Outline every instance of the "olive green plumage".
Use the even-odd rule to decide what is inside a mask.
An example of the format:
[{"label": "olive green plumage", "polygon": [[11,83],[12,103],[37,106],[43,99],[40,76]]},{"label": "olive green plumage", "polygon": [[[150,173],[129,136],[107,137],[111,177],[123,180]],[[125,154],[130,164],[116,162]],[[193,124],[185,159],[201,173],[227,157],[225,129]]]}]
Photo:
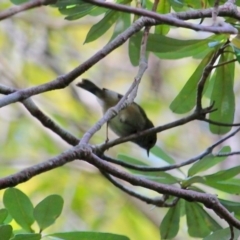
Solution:
[{"label": "olive green plumage", "polygon": [[[149,129],[154,127],[153,123],[149,120],[145,112],[137,103],[133,102],[125,108],[120,111],[116,116],[109,121],[109,126],[118,136],[123,137]],[[77,86],[86,90],[90,92],[96,96],[98,100],[102,107],[104,113],[111,107],[115,106],[119,101],[122,97],[122,95],[118,93],[104,88],[102,89],[100,88],[92,82],[86,79],[81,80],[83,81],[77,84]],[[142,147],[147,150],[147,154],[149,154],[149,150],[154,146],[157,140],[156,133],[151,133],[137,138],[131,141]]]}]

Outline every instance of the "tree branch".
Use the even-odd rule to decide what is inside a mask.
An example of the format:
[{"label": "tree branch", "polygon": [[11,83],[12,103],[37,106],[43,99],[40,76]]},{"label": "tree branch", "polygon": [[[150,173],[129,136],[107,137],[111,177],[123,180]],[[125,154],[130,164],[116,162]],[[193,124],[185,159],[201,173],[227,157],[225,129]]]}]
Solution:
[{"label": "tree branch", "polygon": [[176,187],[162,184],[150,181],[146,179],[133,176],[114,167],[108,164],[104,161],[94,154],[92,154],[86,161],[94,165],[98,168],[105,171],[114,176],[130,183],[133,185],[140,186],[157,192],[163,194],[171,195],[177,197],[182,198],[188,201],[197,201],[203,203],[206,207],[211,209],[218,215],[226,221],[235,227],[240,228],[240,221],[233,217],[231,213],[223,206],[221,204],[215,195],[213,195],[192,191],[193,190],[180,189]]},{"label": "tree branch", "polygon": [[216,23],[217,18],[219,9],[219,4],[220,0],[215,0],[214,5],[212,12],[213,25],[217,24]]},{"label": "tree branch", "polygon": [[[174,26],[188,28],[198,31],[207,31],[215,33],[224,33],[237,34],[237,30],[230,25],[225,23],[221,26],[204,26],[185,22],[180,20],[185,20],[203,18],[211,17],[213,12],[212,8],[200,10],[193,10],[186,12],[173,13],[165,14],[158,14],[151,11],[139,8],[130,7],[130,6],[107,2],[95,0],[87,0],[85,1],[95,5],[115,10],[129,13],[133,13],[139,16],[143,16],[158,20],[158,24],[163,23],[168,24]],[[16,6],[0,13],[0,20],[2,20],[12,16],[20,12],[37,7],[44,5],[52,4],[56,2],[56,0],[36,0],[20,5],[21,6]],[[218,16],[227,16],[232,17],[240,21],[240,14],[237,10],[234,4],[236,2],[232,0],[218,7]]]},{"label": "tree branch", "polygon": [[0,21],[8,18],[21,12],[38,7],[45,5],[47,5],[52,4],[56,2],[56,0],[33,0],[35,1],[30,1],[26,3],[24,3],[18,6],[15,6],[4,11],[0,12]]},{"label": "tree branch", "polygon": [[229,240],[234,240],[234,229],[232,225],[231,226],[231,222],[229,225],[230,233],[231,235]]},{"label": "tree branch", "polygon": [[[124,162],[117,160],[105,155],[102,156],[102,159],[107,160],[105,161],[110,162],[118,165],[123,167],[144,172],[151,172],[166,171],[171,170],[182,167],[188,165],[189,165],[199,160],[200,160],[211,153],[214,149],[216,147],[230,138],[237,134],[240,130],[240,128],[239,128],[234,131],[210,146],[204,151],[200,154],[181,163],[173,164],[168,166],[160,167],[152,167],[135,165]],[[218,157],[235,155],[240,154],[240,152],[234,152],[230,153],[220,153],[213,155],[217,157]]]},{"label": "tree branch", "polygon": [[208,208],[212,209],[214,212],[233,226],[240,228],[240,221],[234,218],[231,213],[229,213],[227,209],[221,205],[216,196],[208,194],[197,192],[190,190],[182,189],[172,186],[165,185],[142,178],[134,176],[118,169],[112,166],[101,159],[92,152],[92,149],[89,145],[83,144],[80,146],[78,145],[47,161],[34,165],[19,172],[4,178],[0,179],[0,189],[16,185],[22,182],[24,182],[37,175],[41,173],[45,172],[63,165],[76,159],[82,159],[95,166],[105,172],[130,183],[133,185],[140,186],[152,190],[161,194],[171,195],[178,198],[182,198],[188,201],[197,201],[202,203]]},{"label": "tree branch", "polygon": [[33,177],[48,171],[64,165],[69,162],[70,162],[74,160],[79,156],[80,156],[84,157],[85,153],[86,152],[82,151],[82,156],[80,151],[76,152],[77,148],[78,147],[74,147],[69,150],[66,151],[61,154],[46,161],[34,165],[16,173],[0,179],[0,189],[4,189],[6,188],[15,186],[19,184],[27,181]]},{"label": "tree branch", "polygon": [[53,90],[64,88],[70,84],[74,80],[90,68],[95,64],[106,56],[115,49],[124,43],[129,38],[147,24],[154,22],[154,20],[140,18],[136,21],[126,30],[109,43],[107,44],[100,50],[86,61],[68,73],[64,75],[60,76],[54,80],[45,84],[40,85],[33,87],[17,91],[4,97],[0,99],[0,107],[2,107],[15,102],[24,100],[34,95]]},{"label": "tree branch", "polygon": [[[103,1],[95,0],[85,0],[85,1],[94,5],[104,7],[110,9],[128,13],[133,13],[139,16],[144,16],[153,19],[157,20],[156,25],[163,24],[167,24],[173,26],[187,28],[198,31],[203,31],[215,33],[225,33],[236,34],[238,33],[237,29],[226,23],[222,23],[221,25],[217,26],[207,26],[186,22],[184,20],[212,17],[212,8],[200,10],[192,10],[187,12],[183,12],[163,14],[159,14],[152,11],[147,10],[139,8],[135,8],[130,6]],[[233,9],[229,9],[224,5],[219,6],[219,16],[230,16],[239,20],[240,20],[240,15],[237,10],[233,12]]]},{"label": "tree branch", "polygon": [[[80,140],[70,133],[63,129],[56,123],[40,110],[34,102],[34,101],[29,98],[21,102],[30,113],[33,116],[44,126],[49,129],[60,137],[65,141],[71,145],[74,146],[78,144]],[[0,84],[0,93],[5,94],[10,94],[17,91],[17,89],[11,88]]]}]

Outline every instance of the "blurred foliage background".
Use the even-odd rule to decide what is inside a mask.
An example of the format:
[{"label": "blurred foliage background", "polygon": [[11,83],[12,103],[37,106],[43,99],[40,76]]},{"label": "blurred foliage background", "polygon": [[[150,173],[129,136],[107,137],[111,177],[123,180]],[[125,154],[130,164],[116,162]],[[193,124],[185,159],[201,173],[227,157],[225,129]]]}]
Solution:
[{"label": "blurred foliage background", "polygon": [[[85,61],[106,44],[111,36],[112,29],[98,40],[87,44],[83,44],[87,33],[92,25],[102,17],[86,17],[76,21],[66,21],[56,8],[43,7],[22,13],[1,22],[0,27],[0,83],[18,88],[25,88],[51,81],[60,75],[66,73]],[[49,228],[48,232],[63,230],[94,230],[106,232],[120,233],[128,236],[132,239],[148,239],[151,232],[151,239],[159,239],[159,225],[167,209],[162,208],[155,208],[130,197],[114,187],[92,166],[83,162],[77,161],[36,177],[18,186],[23,191],[36,203],[45,196],[55,193],[60,194],[64,199],[64,213],[53,227]],[[66,150],[69,146],[50,131],[44,128],[37,120],[32,118],[19,102],[0,109],[0,127],[1,165],[0,178],[37,163],[41,162]],[[142,105],[155,126],[161,125],[177,119],[183,116],[172,113],[169,109],[169,105],[200,62],[196,59],[188,58],[173,61],[167,60],[161,60],[152,55],[149,59],[149,66],[140,86],[136,102]],[[82,80],[79,78],[67,88],[42,94],[33,98],[37,105],[47,114],[64,128],[80,138],[102,115],[101,110],[94,96],[76,87],[75,83]],[[158,145],[171,155],[177,161],[182,161],[198,154],[219,138],[219,136],[211,134],[206,123],[196,121],[183,126],[158,134]],[[128,57],[127,45],[125,43],[81,76],[90,79],[100,86],[108,88],[123,93],[128,89],[137,72],[137,67],[132,67]],[[152,161],[155,166],[162,166],[163,162],[157,162],[153,155],[147,158],[145,151],[131,143],[125,143],[109,150],[107,154],[115,158],[119,152],[141,158],[147,161]],[[172,29],[169,35],[184,39],[206,37],[206,33],[193,33],[187,30]],[[92,139],[92,144],[99,144],[104,142],[106,129],[102,128]],[[238,157],[232,157],[221,164],[221,168],[233,166]],[[237,150],[240,143],[239,137],[228,140],[233,150]],[[0,11],[7,9],[11,6],[8,0],[1,0],[0,5]],[[176,239],[183,239],[187,230],[183,228]],[[235,96],[239,96],[240,86],[236,78]],[[234,117],[239,120],[239,113],[238,108]],[[225,197],[225,193],[218,192],[219,197]],[[110,132],[110,140],[117,136]],[[239,68],[236,68],[236,76],[239,77]],[[188,167],[184,167],[183,171],[187,171]]]}]

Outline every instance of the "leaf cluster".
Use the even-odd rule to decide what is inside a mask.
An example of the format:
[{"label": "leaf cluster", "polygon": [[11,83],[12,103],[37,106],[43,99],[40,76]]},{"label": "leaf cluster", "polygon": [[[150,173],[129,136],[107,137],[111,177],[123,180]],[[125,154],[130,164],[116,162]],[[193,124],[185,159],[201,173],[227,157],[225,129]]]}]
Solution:
[{"label": "leaf cluster", "polygon": [[[43,239],[76,240],[83,239],[110,240],[128,240],[129,238],[120,235],[108,233],[92,232],[81,232],[77,231],[69,232],[62,232],[46,234],[41,233],[47,228],[54,224],[57,219],[60,215],[62,211],[64,202],[61,196],[54,194],[55,195],[50,195],[42,200],[34,207],[30,199],[23,192],[18,189],[14,188],[8,188],[4,193],[3,197],[3,201],[5,208],[0,209],[0,232],[1,240],[38,240]],[[12,219],[22,228],[15,231],[13,228]],[[32,226],[36,222],[39,230],[35,231]]]}]

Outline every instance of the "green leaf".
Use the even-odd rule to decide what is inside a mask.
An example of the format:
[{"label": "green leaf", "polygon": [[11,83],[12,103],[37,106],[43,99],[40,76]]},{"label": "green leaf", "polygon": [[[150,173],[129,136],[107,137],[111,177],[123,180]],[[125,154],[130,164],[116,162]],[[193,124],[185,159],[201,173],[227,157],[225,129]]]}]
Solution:
[{"label": "green leaf", "polygon": [[160,159],[170,164],[174,164],[176,163],[174,159],[165,152],[159,147],[158,146],[154,146],[154,147],[151,151],[151,153],[158,157]]},{"label": "green leaf", "polygon": [[11,240],[40,240],[41,238],[41,234],[31,233],[29,234],[19,234],[15,235],[12,239],[11,237]]},{"label": "green leaf", "polygon": [[211,76],[210,75],[210,79],[207,83],[206,81],[206,85],[205,87],[206,91],[204,92],[204,96],[209,99],[211,99],[211,97],[213,89],[216,76],[216,72],[215,70]]},{"label": "green leaf", "polygon": [[181,114],[184,113],[188,112],[193,109],[194,105],[195,107],[197,92],[197,87],[198,83],[202,76],[203,71],[206,65],[210,60],[211,59],[214,52],[215,51],[211,51],[201,62],[198,66],[197,68],[186,83],[180,92],[170,105],[170,109],[175,113]]},{"label": "green leaf", "polygon": [[138,66],[139,62],[140,54],[140,49],[139,47],[141,46],[137,46],[135,42],[135,35],[132,35],[134,36],[130,37],[128,45],[128,51],[129,59],[132,65],[134,66]]},{"label": "green leaf", "polygon": [[[237,34],[231,41],[231,45],[237,53],[239,53],[240,47],[240,34]],[[239,28],[239,24],[236,25],[234,26]]]},{"label": "green leaf", "polygon": [[[214,6],[215,2],[215,0],[208,0],[208,2],[210,6]],[[222,4],[226,2],[225,0],[220,0],[219,3]],[[236,0],[236,4],[240,2],[239,0]]]},{"label": "green leaf", "polygon": [[[188,176],[192,176],[196,174],[197,173],[204,171],[210,168],[223,161],[227,158],[226,156],[220,157],[215,157],[212,155],[208,155],[191,166],[191,167],[188,171]],[[224,146],[220,151],[219,153],[227,153],[231,152],[231,148],[228,146]]]},{"label": "green leaf", "polygon": [[[235,97],[233,88],[234,86],[234,69],[235,63],[230,63],[228,64],[224,64],[223,66],[217,67],[216,72],[216,76],[214,80],[214,83],[211,97],[211,101],[215,103],[214,106],[217,110],[209,114],[209,119],[213,121],[228,123],[230,124],[233,123],[234,118],[235,106]],[[213,124],[209,124],[211,132],[217,134],[224,134],[230,131],[231,127],[218,126]],[[232,60],[234,56],[231,52],[227,52],[222,54],[219,61],[219,64]],[[231,47],[227,47],[226,51],[231,51]]]},{"label": "green leaf", "polygon": [[223,170],[213,174],[204,176],[207,179],[205,180],[212,181],[222,181],[233,178],[235,176],[239,174],[240,172],[240,166],[238,166],[225,170]]},{"label": "green leaf", "polygon": [[240,216],[240,204],[239,202],[235,202],[222,199],[219,199],[220,203],[231,213],[234,213],[234,216],[238,218],[239,220]]},{"label": "green leaf", "polygon": [[[231,233],[229,227],[227,228],[218,230],[214,232],[210,235],[204,238],[203,240],[217,240],[215,239],[223,240],[227,240],[231,239]],[[238,240],[240,235],[240,230],[239,230],[235,228],[234,229],[234,238],[231,240]]]},{"label": "green leaf", "polygon": [[[177,183],[182,180],[171,175],[171,174],[164,172],[144,172],[136,170],[132,169],[127,169],[131,172],[135,174],[135,176],[136,176],[149,179],[149,180],[166,184],[172,184]],[[130,164],[141,166],[150,166],[144,162],[142,162],[137,159],[121,154],[120,154],[116,157],[120,160]],[[140,172],[140,174],[138,173]]]},{"label": "green leaf", "polygon": [[170,3],[172,7],[181,8],[185,7],[184,6],[184,0],[169,0]]},{"label": "green leaf", "polygon": [[[185,40],[181,40],[173,38],[158,34],[154,34],[150,33],[148,38],[147,47],[147,51],[153,52],[156,56],[162,59],[177,59],[192,56],[199,55],[200,53],[204,56],[208,54],[212,49],[208,47],[208,43],[214,41],[222,41],[226,39],[226,35],[214,35],[210,37],[205,39]],[[141,43],[142,36],[142,32],[138,32],[131,37],[129,41],[128,50],[129,57],[131,62],[133,66],[137,66],[139,62]]]},{"label": "green leaf", "polygon": [[31,232],[32,231],[31,226],[34,221],[33,216],[33,206],[30,200],[24,193],[19,190],[15,188],[9,188],[4,192],[3,201],[4,205],[10,214],[19,225],[27,231]]},{"label": "green leaf", "polygon": [[192,176],[194,177],[190,177],[182,181],[181,187],[182,186],[184,188],[186,188],[195,183],[205,183],[205,179],[203,177],[199,176]]},{"label": "green leaf", "polygon": [[198,192],[205,193],[205,191],[204,191],[198,187],[194,186],[190,186],[186,189],[191,190]]},{"label": "green leaf", "polygon": [[232,194],[239,194],[240,192],[240,179],[231,179],[224,181],[220,181],[216,182],[206,178],[206,182],[205,183],[206,185],[222,191],[225,192]]},{"label": "green leaf", "polygon": [[11,238],[12,234],[12,226],[10,225],[0,225],[0,232],[1,240],[9,240]]},{"label": "green leaf", "polygon": [[[208,47],[209,42],[211,42],[214,40],[222,42],[226,39],[226,36],[220,35],[214,35],[210,37],[202,40],[180,40],[178,41],[183,41],[187,43],[187,41],[197,41],[194,43],[189,45],[183,46],[177,46],[175,50],[175,46],[174,49],[171,45],[172,50],[168,52],[155,52],[153,51],[155,55],[161,59],[179,59],[192,56],[193,57],[202,58],[212,51],[212,50],[213,49]],[[154,46],[153,46],[154,48],[156,47]]]},{"label": "green leaf", "polygon": [[145,162],[141,161],[138,159],[133,158],[126,155],[120,154],[118,154],[117,159],[118,159],[127,163],[135,165],[144,166],[150,166]]},{"label": "green leaf", "polygon": [[[153,52],[156,56],[162,59],[177,59],[196,55],[204,52],[204,56],[214,49],[208,47],[208,43],[213,41],[217,41],[224,42],[227,36],[225,35],[213,35],[205,39],[185,40],[181,40],[168,37],[163,35],[155,34],[149,34],[147,46],[147,51]],[[133,47],[139,51],[141,44],[142,32],[139,32],[130,38],[131,43],[131,47]]]},{"label": "green leaf", "polygon": [[97,8],[91,4],[85,3],[79,6],[74,6],[70,8],[59,8],[60,13],[68,16],[64,19],[71,20],[75,20],[83,17],[88,14],[94,9]]},{"label": "green leaf", "polygon": [[[141,174],[135,174],[135,176],[139,177],[146,178],[152,181],[161,183],[166,184],[172,184],[180,182],[180,179],[175,177],[168,173],[164,172],[150,172],[146,173],[141,172]],[[134,173],[135,173],[140,171],[134,170],[129,170]]]},{"label": "green leaf", "polygon": [[119,13],[116,11],[108,11],[102,19],[96,24],[92,26],[88,33],[84,42],[84,43],[88,43],[93,41],[99,38],[100,37],[109,30],[110,27],[115,23],[119,16]]},{"label": "green leaf", "polygon": [[92,5],[88,3],[84,2],[83,2],[80,4],[64,7],[60,7],[59,10],[61,14],[66,15],[70,15],[83,13],[87,11],[92,8]]},{"label": "green leaf", "polygon": [[121,33],[124,31],[130,26],[131,22],[130,14],[126,13],[119,13],[119,17],[115,25],[114,29],[113,34],[110,40],[111,41]]},{"label": "green leaf", "polygon": [[52,5],[59,8],[60,13],[68,16],[64,19],[71,20],[75,20],[83,17],[88,14],[93,16],[97,16],[101,14],[106,13],[107,10],[103,8],[95,6],[86,2],[79,0],[68,0],[70,1],[62,0],[58,0],[56,4]]},{"label": "green leaf", "polygon": [[10,0],[13,4],[17,5],[21,5],[21,4],[31,1],[29,0]]},{"label": "green leaf", "polygon": [[180,212],[182,201],[178,201],[178,203],[173,207],[169,209],[167,213],[164,217],[160,225],[160,229],[161,239],[170,239],[174,238],[177,234],[179,230],[180,216]]},{"label": "green leaf", "polygon": [[41,231],[45,229],[54,223],[57,218],[58,218],[62,211],[63,206],[63,202],[64,202],[61,196],[57,195],[50,195],[40,202],[35,208],[33,213],[34,217],[37,222],[39,226]]},{"label": "green leaf", "polygon": [[0,224],[2,224],[4,222],[8,215],[8,213],[7,209],[3,208],[4,209],[0,209]]},{"label": "green leaf", "polygon": [[98,7],[96,7],[91,11],[89,13],[90,16],[95,16],[93,17],[101,15],[105,13],[107,12],[105,11],[109,11],[105,9],[107,8]]},{"label": "green leaf", "polygon": [[57,237],[64,240],[102,240],[130,240],[128,237],[121,235],[109,233],[91,232],[61,232],[63,233],[58,233],[50,234],[47,236]]},{"label": "green leaf", "polygon": [[[161,0],[158,5],[157,8],[156,12],[161,14],[165,14],[170,12],[171,8],[170,4],[168,0]],[[155,33],[158,34],[166,35],[169,31],[170,30],[170,26],[165,24],[161,24],[156,26],[155,27]]]},{"label": "green leaf", "polygon": [[[182,181],[182,179],[177,178],[168,173],[164,172],[144,172],[132,169],[129,169],[127,170],[135,174],[135,176],[136,176],[149,179],[149,180],[166,184],[173,184]],[[121,154],[120,154],[116,157],[120,160],[130,164],[141,166],[149,166],[149,164],[142,162],[137,159]]]},{"label": "green leaf", "polygon": [[[168,54],[174,51],[176,52],[180,49],[188,46],[196,44],[199,41],[197,40],[187,40],[185,41],[167,37],[163,35],[155,34],[150,33],[148,38],[147,49],[148,50],[153,52],[156,53],[156,52],[164,54],[164,53],[168,53]],[[139,32],[137,33],[131,37],[132,43],[137,49],[140,49],[142,36],[142,32]]]},{"label": "green leaf", "polygon": [[83,2],[85,1],[79,0],[59,0],[52,6],[59,7],[64,7],[68,8],[67,7],[69,8],[73,6],[79,5],[79,6],[85,3]]},{"label": "green leaf", "polygon": [[185,5],[186,5],[190,8],[194,9],[198,9],[203,8],[203,0],[199,1],[186,0],[184,1]]},{"label": "green leaf", "polygon": [[221,226],[206,212],[200,204],[193,202],[187,202],[186,200],[185,204],[186,210],[187,223],[188,227],[188,232],[191,237],[195,237],[202,238],[207,236],[213,231],[217,231],[215,230],[221,229]]},{"label": "green leaf", "polygon": [[236,48],[237,47],[233,46],[235,56],[236,56],[238,63],[240,63],[240,49]]}]

